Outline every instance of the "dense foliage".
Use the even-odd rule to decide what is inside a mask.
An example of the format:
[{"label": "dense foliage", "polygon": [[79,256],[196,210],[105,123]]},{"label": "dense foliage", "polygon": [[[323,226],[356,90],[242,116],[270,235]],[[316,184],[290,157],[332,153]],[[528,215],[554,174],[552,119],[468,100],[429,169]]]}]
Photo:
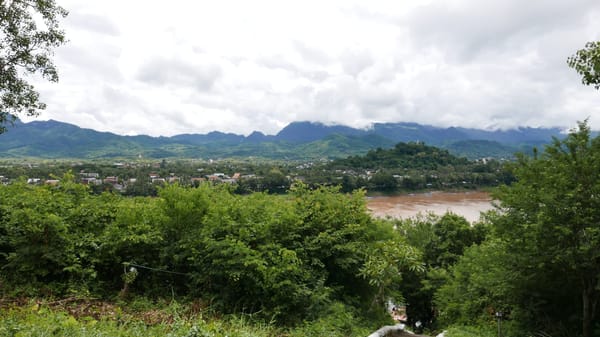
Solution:
[{"label": "dense foliage", "polygon": [[441,216],[428,215],[394,222],[396,229],[407,242],[422,254],[425,272],[405,272],[397,285],[404,297],[409,326],[435,335],[442,330],[447,330],[446,336],[496,336],[499,328],[502,335],[511,337],[540,336],[590,337],[599,335],[598,306],[600,299],[600,205],[597,197],[600,193],[600,138],[592,138],[590,129],[584,121],[564,139],[557,139],[542,152],[533,157],[522,156],[509,167],[516,180],[495,190],[494,194],[499,209],[488,213],[478,223],[470,224],[462,217],[452,214]]},{"label": "dense foliage", "polygon": [[407,272],[404,276],[402,282],[399,286],[402,290],[407,306],[408,323],[416,327],[418,321],[418,331],[426,330],[431,331],[457,322],[438,322],[438,314],[442,308],[436,308],[434,301],[434,294],[448,281],[450,271],[461,257],[466,249],[474,245],[478,245],[485,239],[487,232],[487,226],[482,223],[470,224],[462,217],[452,213],[448,213],[440,217],[431,214],[395,222],[397,229],[413,247],[417,248],[423,255],[425,269],[424,273]]},{"label": "dense foliage", "polygon": [[334,188],[309,189],[303,185],[295,185],[288,196],[276,196],[259,193],[243,196],[233,194],[227,185],[202,184],[196,188],[173,185],[161,189],[158,198],[126,198],[107,193],[95,196],[83,185],[72,182],[72,177],[66,175],[57,186],[31,186],[23,181],[0,187],[0,241],[1,291],[3,295],[58,296],[90,294],[104,298],[134,296],[200,298],[221,312],[239,312],[252,313],[287,324],[298,324],[305,320],[314,320],[327,313],[338,303],[343,303],[346,312],[353,317],[371,317],[373,323],[382,319],[384,303],[390,295],[400,296],[394,286],[404,271],[417,270],[421,267],[418,252],[406,244],[389,223],[373,220],[366,211],[364,194],[358,191],[351,195],[338,193]]},{"label": "dense foliage", "polygon": [[491,232],[482,244],[468,248],[451,270],[449,279],[436,294],[436,302],[439,313],[438,319],[445,324],[485,325],[494,324],[494,312],[502,312],[506,320],[506,336],[548,335],[553,336],[597,336],[600,332],[598,321],[598,303],[600,299],[600,206],[598,196],[600,192],[600,138],[591,139],[589,126],[581,122],[564,140],[557,140],[536,158],[520,158],[513,168],[517,181],[510,186],[503,187],[495,194],[501,203],[501,213],[490,216]]},{"label": "dense foliage", "polygon": [[332,166],[341,167],[346,167],[370,169],[391,168],[426,169],[434,170],[440,166],[455,165],[465,165],[469,162],[464,158],[459,158],[452,155],[447,151],[436,147],[428,146],[420,142],[412,142],[410,143],[399,143],[393,148],[388,150],[379,148],[368,152],[365,156],[353,156],[346,159],[339,159],[334,162]]},{"label": "dense foliage", "polygon": [[352,156],[345,159],[337,159],[326,166],[328,171],[336,172],[343,177],[338,182],[346,192],[361,187],[373,191],[389,192],[422,190],[427,189],[469,189],[494,186],[504,183],[510,183],[512,178],[503,168],[500,162],[493,160],[471,161],[463,157],[457,157],[451,154],[447,150],[427,145],[421,142],[397,143],[393,149],[380,149],[372,150],[363,156]]}]

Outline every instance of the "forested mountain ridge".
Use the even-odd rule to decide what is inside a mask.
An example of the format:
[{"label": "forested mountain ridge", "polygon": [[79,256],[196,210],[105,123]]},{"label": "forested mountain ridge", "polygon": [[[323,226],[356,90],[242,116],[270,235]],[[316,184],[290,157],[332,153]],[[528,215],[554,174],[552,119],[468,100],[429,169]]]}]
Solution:
[{"label": "forested mountain ridge", "polygon": [[459,128],[442,128],[412,123],[377,123],[366,129],[359,129],[338,125],[328,125],[310,122],[293,122],[275,135],[267,135],[256,131],[247,136],[215,131],[205,134],[183,134],[170,137],[125,136],[83,128],[70,124],[51,120],[26,123],[18,122],[7,133],[0,135],[0,156],[7,158],[31,157],[50,158],[81,158],[85,159],[129,157],[166,158],[175,157],[202,158],[245,157],[250,156],[274,159],[295,159],[340,158],[353,155],[362,155],[375,148],[389,148],[400,142],[420,142],[448,149],[452,153],[471,158],[491,157],[502,158],[510,157],[517,151],[528,152],[532,147],[548,143],[552,138],[562,136],[559,128],[524,128],[494,131]]}]

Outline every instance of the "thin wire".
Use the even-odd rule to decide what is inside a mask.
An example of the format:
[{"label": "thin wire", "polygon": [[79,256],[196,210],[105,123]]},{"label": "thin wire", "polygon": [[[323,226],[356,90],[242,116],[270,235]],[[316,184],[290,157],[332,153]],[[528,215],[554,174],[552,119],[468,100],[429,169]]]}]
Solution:
[{"label": "thin wire", "polygon": [[124,263],[124,265],[126,265],[144,269],[160,272],[174,274],[179,275],[183,275],[187,276],[188,274],[189,273],[184,273],[171,271],[163,269],[149,267],[147,266],[140,265],[133,263]]}]

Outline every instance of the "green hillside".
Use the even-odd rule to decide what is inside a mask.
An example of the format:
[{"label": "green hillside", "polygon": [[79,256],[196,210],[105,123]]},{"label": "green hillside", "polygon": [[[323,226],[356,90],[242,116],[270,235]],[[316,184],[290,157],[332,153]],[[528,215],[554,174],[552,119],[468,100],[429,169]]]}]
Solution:
[{"label": "green hillside", "polygon": [[69,124],[51,120],[26,123],[18,122],[4,134],[0,134],[0,156],[7,158],[38,158],[49,159],[66,158],[89,159],[116,158],[226,158],[258,157],[268,159],[300,160],[331,159],[365,154],[374,148],[389,148],[399,142],[425,142],[430,145],[446,148],[451,153],[473,159],[486,157],[501,158],[511,158],[516,151],[530,152],[532,147],[548,143],[553,135],[558,135],[558,129],[522,129],[507,131],[491,131],[451,128],[446,129],[405,123],[375,124],[372,129],[357,129],[339,126],[327,126],[319,123],[303,122],[292,123],[275,135],[268,136],[258,132],[245,136],[215,131],[207,134],[186,134],[169,137],[125,136],[83,128]]},{"label": "green hillside", "polygon": [[333,165],[338,166],[345,166],[355,168],[367,169],[372,168],[390,168],[423,169],[435,170],[440,166],[456,165],[467,165],[469,161],[463,157],[457,157],[451,154],[446,150],[426,145],[420,142],[411,142],[409,143],[399,143],[390,149],[385,149],[379,148],[369,151],[365,156],[352,156],[346,159],[341,159],[334,161]]},{"label": "green hillside", "polygon": [[517,146],[505,145],[495,141],[483,140],[465,140],[452,143],[445,147],[452,153],[458,156],[462,156],[471,159],[476,159],[485,157],[502,158],[513,158],[515,153],[523,150]]}]

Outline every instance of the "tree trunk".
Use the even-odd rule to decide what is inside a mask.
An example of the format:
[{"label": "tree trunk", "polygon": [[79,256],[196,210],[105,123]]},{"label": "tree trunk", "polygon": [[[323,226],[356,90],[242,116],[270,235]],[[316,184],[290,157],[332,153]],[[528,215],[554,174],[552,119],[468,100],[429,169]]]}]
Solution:
[{"label": "tree trunk", "polygon": [[125,282],[124,281],[124,285],[119,294],[120,299],[121,298],[125,298],[128,294],[129,290],[129,283]]},{"label": "tree trunk", "polygon": [[584,280],[583,284],[584,286],[582,292],[582,304],[583,309],[582,322],[582,337],[592,337],[593,330],[592,322],[594,321],[598,299],[598,293],[595,287],[597,283],[596,278],[593,278]]},{"label": "tree trunk", "polygon": [[591,332],[591,328],[590,307],[590,300],[586,289],[584,289],[583,292],[583,308],[582,327],[582,331],[583,337],[592,337]]}]

